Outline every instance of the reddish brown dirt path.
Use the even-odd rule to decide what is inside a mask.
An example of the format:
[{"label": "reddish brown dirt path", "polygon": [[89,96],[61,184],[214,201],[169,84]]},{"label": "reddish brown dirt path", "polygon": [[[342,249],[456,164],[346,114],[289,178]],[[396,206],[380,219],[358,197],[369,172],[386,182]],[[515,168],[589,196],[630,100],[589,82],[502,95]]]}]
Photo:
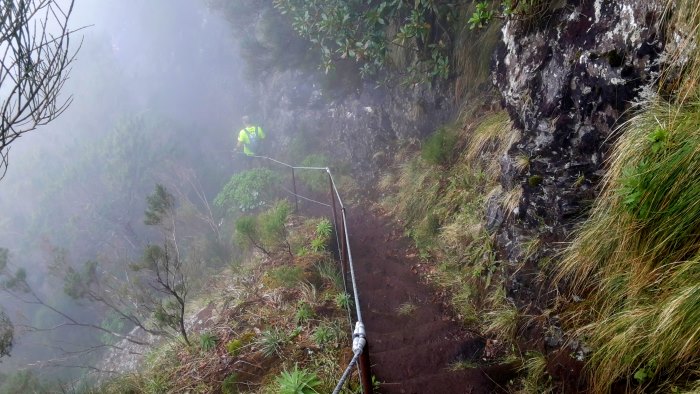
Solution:
[{"label": "reddish brown dirt path", "polygon": [[[379,209],[364,212],[356,209],[348,214],[350,240],[358,283],[361,309],[366,328],[373,374],[381,381],[381,393],[436,394],[467,393],[471,394],[500,392],[499,385],[507,376],[499,367],[466,369],[455,371],[450,371],[450,365],[458,361],[478,362],[484,346],[483,340],[468,332],[451,318],[435,297],[435,292],[427,285],[421,282],[419,276],[412,271],[420,262],[411,246],[410,240],[400,235],[403,231],[391,223],[390,218]],[[405,303],[413,304],[416,308],[409,314],[399,314],[399,307]]]}]

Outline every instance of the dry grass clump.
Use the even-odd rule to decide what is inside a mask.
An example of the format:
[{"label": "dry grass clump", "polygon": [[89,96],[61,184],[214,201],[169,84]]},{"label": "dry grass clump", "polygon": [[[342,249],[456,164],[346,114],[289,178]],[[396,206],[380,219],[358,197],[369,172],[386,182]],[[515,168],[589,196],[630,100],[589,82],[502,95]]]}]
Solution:
[{"label": "dry grass clump", "polygon": [[579,328],[579,334],[587,338],[594,349],[589,362],[590,381],[595,392],[607,392],[615,382],[626,381],[629,390],[667,392],[680,389],[700,379],[700,89],[700,50],[696,47],[700,40],[700,4],[682,1],[674,6],[674,25],[683,29],[687,42],[679,44],[679,51],[689,59],[680,75],[662,80],[662,89],[673,85],[674,96],[669,99],[653,96],[639,105],[637,114],[622,127],[622,134],[614,149],[603,192],[593,209],[591,218],[582,226],[560,266],[559,277],[567,279],[572,293],[585,297],[585,302],[574,307],[573,321]]}]

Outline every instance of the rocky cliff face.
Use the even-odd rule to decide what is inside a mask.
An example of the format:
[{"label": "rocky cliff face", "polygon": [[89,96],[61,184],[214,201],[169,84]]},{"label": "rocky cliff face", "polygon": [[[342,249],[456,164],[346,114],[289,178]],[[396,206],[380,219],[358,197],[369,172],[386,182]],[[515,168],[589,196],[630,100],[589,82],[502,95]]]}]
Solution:
[{"label": "rocky cliff face", "polygon": [[332,161],[350,163],[351,175],[359,182],[371,188],[371,182],[382,168],[398,141],[425,137],[454,116],[454,106],[449,89],[422,85],[411,86],[377,87],[372,83],[359,83],[354,86],[330,89],[323,86],[322,77],[295,70],[290,70],[274,74],[260,83],[259,91],[263,92],[262,115],[264,124],[271,133],[277,147],[282,152],[292,146],[294,138],[302,138],[305,146],[312,152],[325,152],[332,157]]},{"label": "rocky cliff face", "polygon": [[[502,47],[495,56],[493,81],[521,137],[501,160],[503,193],[522,193],[517,209],[505,213],[499,196],[491,197],[487,209],[487,221],[505,258],[513,263],[522,262],[525,253],[530,255],[530,263],[553,252],[557,244],[568,239],[574,225],[583,219],[602,178],[607,152],[614,141],[614,128],[622,121],[643,87],[651,84],[658,69],[664,41],[658,26],[665,7],[662,0],[554,0],[549,10],[528,21],[511,20],[502,29]],[[339,93],[322,87],[322,79],[307,72],[290,70],[269,74],[257,88],[262,98],[262,121],[282,151],[293,145],[293,139],[298,136],[314,151],[327,152],[336,160],[350,163],[354,177],[369,187],[397,141],[424,137],[455,116],[453,92],[444,86],[376,87],[372,84],[357,83]],[[541,246],[534,256],[525,250],[534,244]],[[518,282],[513,289],[537,287]]]},{"label": "rocky cliff face", "polygon": [[528,23],[510,21],[503,28],[503,47],[497,57],[493,80],[502,94],[503,104],[522,135],[502,160],[502,183],[504,191],[522,188],[522,196],[515,212],[501,212],[493,199],[489,208],[491,228],[496,231],[500,246],[511,263],[523,259],[524,243],[537,239],[539,245],[550,245],[567,239],[574,225],[584,216],[602,176],[607,152],[614,138],[614,128],[625,118],[625,113],[640,93],[640,88],[651,83],[658,68],[658,58],[664,47],[658,25],[664,8],[660,1],[613,0],[570,0],[553,7],[548,14]]}]

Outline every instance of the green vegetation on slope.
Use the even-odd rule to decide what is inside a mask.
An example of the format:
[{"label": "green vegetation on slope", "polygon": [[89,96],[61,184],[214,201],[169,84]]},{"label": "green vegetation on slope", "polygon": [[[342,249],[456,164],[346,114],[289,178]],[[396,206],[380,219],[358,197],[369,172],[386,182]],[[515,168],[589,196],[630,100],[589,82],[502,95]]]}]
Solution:
[{"label": "green vegetation on slope", "polygon": [[588,368],[590,382],[595,392],[608,392],[614,383],[623,383],[634,392],[677,392],[694,384],[697,388],[700,378],[700,195],[700,88],[698,81],[700,53],[695,44],[700,40],[700,5],[682,0],[675,10],[674,27],[688,33],[689,41],[681,43],[678,50],[692,60],[675,76],[667,72],[661,84],[662,89],[671,89],[671,96],[652,95],[638,106],[636,115],[621,128],[622,133],[613,151],[603,193],[596,202],[590,219],[583,224],[560,266],[560,277],[568,279],[571,293],[585,298],[583,302],[571,306],[570,320],[580,337],[587,338],[593,348]]},{"label": "green vegetation on slope", "polygon": [[[148,355],[139,371],[119,376],[100,387],[99,392],[112,393],[216,392],[229,393],[247,392],[258,393],[332,392],[350,354],[350,342],[346,310],[336,305],[335,300],[343,291],[336,263],[326,248],[310,249],[314,240],[321,238],[328,242],[327,219],[305,219],[296,216],[284,215],[284,226],[288,228],[285,239],[277,239],[278,245],[269,248],[278,251],[262,258],[253,254],[242,266],[237,266],[212,280],[209,294],[203,294],[209,301],[209,307],[219,315],[207,328],[200,328],[196,345],[190,346],[171,341],[159,346]],[[291,256],[280,245],[286,242],[301,253]],[[278,205],[259,215],[280,216]],[[351,385],[344,393],[354,392],[357,388],[351,380]]]},{"label": "green vegetation on slope", "polygon": [[[491,238],[485,228],[484,219],[484,207],[489,197],[500,193],[498,178],[500,169],[498,160],[505,152],[515,134],[506,113],[498,112],[485,115],[472,124],[462,121],[440,129],[424,143],[420,152],[403,154],[410,155],[395,174],[388,174],[383,181],[384,188],[395,187],[396,193],[385,202],[396,216],[405,222],[407,234],[413,238],[422,257],[439,261],[432,279],[440,286],[447,289],[452,297],[452,303],[460,318],[467,323],[473,324],[481,321],[476,313],[490,303],[495,308],[507,302],[505,297],[488,297],[489,293],[497,290],[502,284],[500,266],[496,260]],[[505,316],[501,314],[494,314],[490,322],[494,327],[500,325],[495,321]]]}]

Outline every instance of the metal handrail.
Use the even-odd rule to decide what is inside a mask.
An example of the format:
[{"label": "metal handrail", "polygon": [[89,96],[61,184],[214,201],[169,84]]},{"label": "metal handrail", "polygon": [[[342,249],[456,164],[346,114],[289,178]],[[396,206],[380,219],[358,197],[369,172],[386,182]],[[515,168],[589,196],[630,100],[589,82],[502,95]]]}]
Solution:
[{"label": "metal handrail", "polygon": [[[298,211],[298,197],[333,209],[333,221],[337,243],[341,254],[341,267],[346,261],[349,269],[357,320],[354,327],[352,349],[354,356],[339,381],[333,393],[339,393],[348,377],[353,366],[359,362],[360,378],[363,394],[372,394],[372,386],[369,357],[367,346],[367,340],[359,302],[359,295],[351,249],[347,221],[347,212],[329,167],[294,166],[266,156],[255,155],[251,157],[268,160],[286,167],[292,170],[293,191],[284,190],[295,196],[295,206]],[[295,170],[308,170],[325,171],[328,175],[330,182],[330,197],[332,201],[332,205],[320,202],[298,194],[296,190]],[[343,237],[339,239],[335,201],[336,197],[340,206]],[[345,285],[345,270],[343,270],[344,281]],[[345,253],[348,258],[344,259]]]}]

